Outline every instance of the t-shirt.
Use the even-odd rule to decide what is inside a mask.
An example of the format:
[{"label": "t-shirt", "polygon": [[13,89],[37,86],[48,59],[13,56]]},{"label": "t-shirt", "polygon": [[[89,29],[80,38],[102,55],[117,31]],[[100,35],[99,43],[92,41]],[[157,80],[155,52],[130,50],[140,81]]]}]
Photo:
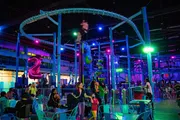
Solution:
[{"label": "t-shirt", "polygon": [[152,93],[152,89],[151,86],[149,82],[146,82],[145,89],[146,87],[146,92],[149,93],[153,94]]},{"label": "t-shirt", "polygon": [[92,111],[97,111],[98,107],[98,99],[96,98],[94,98],[92,104]]},{"label": "t-shirt", "polygon": [[79,102],[84,102],[85,100],[85,96],[84,98],[85,91],[83,90],[82,89],[81,94],[78,90],[74,93],[76,97],[79,97],[77,98]]},{"label": "t-shirt", "polygon": [[8,103],[9,103],[7,98],[5,97],[1,97],[0,100],[0,113],[2,113],[6,110],[4,109],[8,107]]},{"label": "t-shirt", "polygon": [[28,93],[35,95],[36,95],[37,89],[36,87],[30,87],[29,90],[30,92]]}]

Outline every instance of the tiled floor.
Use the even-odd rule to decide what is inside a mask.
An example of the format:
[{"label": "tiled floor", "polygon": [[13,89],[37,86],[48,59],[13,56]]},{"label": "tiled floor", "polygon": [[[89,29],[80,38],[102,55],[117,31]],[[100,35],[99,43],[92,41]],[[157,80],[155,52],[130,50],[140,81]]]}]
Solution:
[{"label": "tiled floor", "polygon": [[180,120],[180,116],[178,116],[178,112],[180,112],[180,109],[177,105],[177,104],[175,100],[165,100],[161,101],[156,101],[155,105],[154,116],[155,120]]}]

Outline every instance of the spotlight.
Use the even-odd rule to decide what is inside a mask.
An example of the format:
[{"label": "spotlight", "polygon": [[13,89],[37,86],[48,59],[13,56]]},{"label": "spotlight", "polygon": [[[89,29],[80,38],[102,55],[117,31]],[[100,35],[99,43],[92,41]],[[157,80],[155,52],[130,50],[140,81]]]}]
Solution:
[{"label": "spotlight", "polygon": [[76,55],[79,56],[81,54],[77,53]]},{"label": "spotlight", "polygon": [[126,49],[123,47],[120,49],[123,51]]},{"label": "spotlight", "polygon": [[77,32],[73,32],[73,35],[76,36],[77,36]]},{"label": "spotlight", "polygon": [[60,48],[62,52],[64,49],[64,48]]},{"label": "spotlight", "polygon": [[110,53],[110,49],[107,49],[106,52],[109,53]]},{"label": "spotlight", "polygon": [[116,72],[123,72],[123,68],[118,68],[117,67]]},{"label": "spotlight", "polygon": [[171,59],[174,59],[175,57],[176,56],[171,56]]},{"label": "spotlight", "polygon": [[144,47],[143,50],[144,53],[149,53],[154,52],[154,48],[150,46],[146,46],[148,47]]},{"label": "spotlight", "polygon": [[34,40],[36,41],[34,42],[38,44],[40,42],[38,40]]},{"label": "spotlight", "polygon": [[95,46],[95,43],[92,43],[92,46]]},{"label": "spotlight", "polygon": [[115,63],[116,64],[118,64],[117,60]]},{"label": "spotlight", "polygon": [[101,31],[102,29],[102,27],[97,27],[99,28],[97,29]]}]

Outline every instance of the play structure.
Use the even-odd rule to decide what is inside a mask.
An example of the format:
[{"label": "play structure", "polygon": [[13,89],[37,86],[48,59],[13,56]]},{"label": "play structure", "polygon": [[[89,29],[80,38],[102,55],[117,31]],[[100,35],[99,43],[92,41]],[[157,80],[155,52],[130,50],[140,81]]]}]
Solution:
[{"label": "play structure", "polygon": [[[108,65],[109,66],[107,75],[109,80],[109,85],[113,86],[110,88],[116,89],[116,76],[115,59],[116,57],[114,53],[114,48],[113,44],[116,43],[124,42],[126,45],[126,49],[127,53],[126,55],[128,67],[126,70],[127,72],[127,81],[128,87],[131,87],[131,79],[132,81],[131,72],[131,60],[132,56],[130,54],[130,49],[143,44],[143,45],[148,47],[149,49],[151,45],[150,39],[150,35],[147,17],[146,10],[145,6],[142,10],[133,15],[128,18],[119,14],[116,13],[103,10],[87,8],[72,8],[62,9],[51,11],[40,11],[40,14],[29,18],[22,22],[20,26],[20,33],[18,34],[17,41],[17,45],[16,49],[17,53],[16,58],[16,77],[18,76],[19,58],[19,51],[20,37],[23,36],[33,41],[38,42],[49,45],[49,46],[53,46],[53,63],[52,61],[53,67],[52,69],[53,73],[53,81],[55,81],[56,77],[55,78],[56,73],[57,75],[58,83],[60,83],[61,68],[61,52],[60,48],[63,48],[75,51],[74,68],[75,81],[77,81],[77,76],[79,76],[79,80],[83,82],[83,84],[85,80],[84,77],[84,69],[85,64],[89,64],[92,62],[91,49],[87,42],[82,40],[81,40],[83,35],[88,33],[89,24],[85,21],[81,22],[82,27],[82,31],[79,31],[74,47],[71,47],[64,45],[61,44],[61,40],[62,32],[61,28],[63,23],[62,22],[62,16],[65,14],[77,14],[82,13],[106,16],[123,21],[118,24],[109,28],[109,42],[105,43],[99,43],[98,45],[98,49],[99,55],[101,51],[100,46],[105,44],[110,45],[110,49],[108,57],[109,62]],[[35,22],[44,19],[47,18],[53,23],[57,25],[58,31],[54,33],[43,34],[29,34],[24,31],[24,27],[29,24],[31,24]],[[127,34],[124,40],[118,40],[113,42],[113,30],[126,23],[129,24],[135,32],[136,33],[139,40],[139,42],[138,43],[131,46],[129,46],[128,38]],[[142,36],[139,31],[137,27],[133,22],[132,20],[138,16],[140,15],[144,16],[143,17],[144,33],[144,39]],[[152,85],[152,76],[153,78],[152,66],[151,51],[147,53],[147,60],[148,76],[150,81]],[[50,41],[38,38],[44,36],[52,36],[54,42],[50,42]],[[79,73],[77,73],[78,65],[78,61],[77,63],[78,58],[77,55],[78,51],[80,52],[79,59]],[[56,21],[51,17],[55,15],[58,15],[58,21]],[[132,93],[130,90],[128,95],[129,99],[132,99]],[[104,78],[99,77],[98,79],[102,82]],[[60,93],[60,84],[58,84],[58,90]],[[103,69],[100,67],[100,63],[98,66],[99,70]],[[57,67],[57,74],[56,72],[56,65]],[[96,74],[96,75],[101,72],[99,71]],[[57,35],[57,40],[56,38]],[[56,58],[57,55],[57,60]]]}]

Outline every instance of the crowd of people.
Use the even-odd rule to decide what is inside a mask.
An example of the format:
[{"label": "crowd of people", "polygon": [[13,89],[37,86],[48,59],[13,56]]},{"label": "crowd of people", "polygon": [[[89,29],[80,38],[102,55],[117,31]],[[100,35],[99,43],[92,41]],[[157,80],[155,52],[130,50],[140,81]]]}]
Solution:
[{"label": "crowd of people", "polygon": [[[38,104],[39,105],[43,105],[39,107],[39,109],[44,110],[45,106],[43,102],[45,97],[44,98],[44,94],[42,94],[42,90],[37,88],[35,83],[32,83],[25,89],[21,92],[21,98],[16,89],[12,88],[11,87],[7,93],[3,91],[1,92],[0,101],[0,115],[4,114],[5,113],[10,113],[8,112],[15,114],[17,117],[22,118],[27,118],[32,114],[36,114],[35,106]],[[76,83],[75,88],[75,90],[71,91],[71,96],[77,101],[78,111],[77,119],[82,120],[87,118],[87,116],[94,120],[98,119],[97,118],[98,110],[98,106],[100,105],[107,104],[108,102],[108,92],[109,94],[108,87],[102,82],[92,81],[90,86],[88,87],[90,88],[84,88],[84,85],[80,82]],[[57,109],[63,107],[68,107],[68,105],[62,105],[60,101],[62,99],[57,91],[55,87],[51,87],[51,90],[48,95],[47,101],[47,105],[46,107],[52,108],[51,111],[56,112]],[[160,93],[168,92],[172,97],[174,91],[178,91],[180,90],[180,86],[176,81],[174,85],[169,82],[170,83],[165,83],[165,81],[162,81],[158,83],[157,82],[156,87],[162,92]],[[150,83],[148,79],[147,80],[146,78],[144,87],[146,98],[152,100],[152,88]],[[90,109],[86,107],[86,102],[90,103]],[[177,96],[175,97],[180,98],[180,94],[176,94]],[[152,108],[154,108],[153,104],[152,103]],[[180,107],[180,103],[179,101],[179,105]],[[88,111],[87,113],[87,109],[89,109]],[[91,117],[89,116],[87,115],[91,115]],[[74,104],[76,103],[71,103]]]}]

